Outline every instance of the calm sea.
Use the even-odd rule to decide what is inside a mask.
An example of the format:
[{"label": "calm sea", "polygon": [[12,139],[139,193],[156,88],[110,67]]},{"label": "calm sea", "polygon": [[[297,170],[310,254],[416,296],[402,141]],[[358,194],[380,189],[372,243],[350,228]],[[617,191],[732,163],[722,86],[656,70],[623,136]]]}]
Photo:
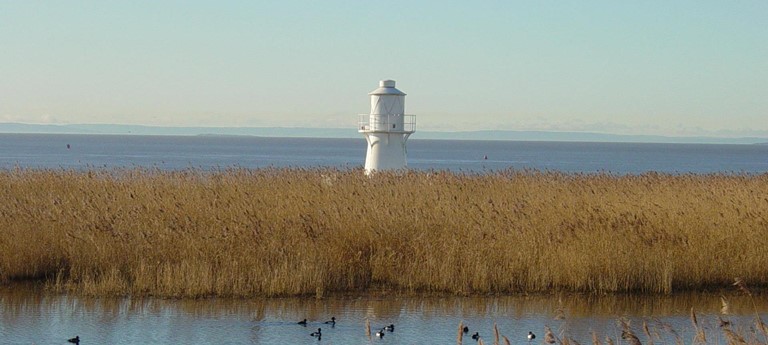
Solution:
[{"label": "calm sea", "polygon": [[[164,170],[199,169],[286,167],[333,167],[347,169],[363,167],[367,145],[364,139],[292,138],[205,136],[74,135],[36,134],[0,134],[0,169],[28,168],[68,169],[155,168]],[[531,169],[583,173],[606,172],[617,174],[633,174],[651,171],[670,173],[768,173],[768,145],[676,144],[494,141],[436,140],[410,139],[408,143],[408,167],[419,170],[445,170],[480,173],[504,169]]]}]

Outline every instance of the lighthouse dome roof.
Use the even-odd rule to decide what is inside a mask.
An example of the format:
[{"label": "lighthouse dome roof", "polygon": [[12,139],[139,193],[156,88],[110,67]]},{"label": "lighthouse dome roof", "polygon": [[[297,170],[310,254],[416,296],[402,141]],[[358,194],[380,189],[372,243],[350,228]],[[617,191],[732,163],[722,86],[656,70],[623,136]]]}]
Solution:
[{"label": "lighthouse dome roof", "polygon": [[369,93],[369,95],[400,95],[404,96],[406,94],[396,88],[395,87],[395,80],[381,80],[379,83],[379,88]]}]

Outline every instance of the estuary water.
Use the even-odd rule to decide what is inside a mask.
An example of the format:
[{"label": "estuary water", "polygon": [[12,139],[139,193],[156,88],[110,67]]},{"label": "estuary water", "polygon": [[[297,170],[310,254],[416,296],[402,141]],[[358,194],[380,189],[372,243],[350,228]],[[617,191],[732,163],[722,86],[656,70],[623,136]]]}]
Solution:
[{"label": "estuary water", "polygon": [[[284,167],[331,167],[343,169],[354,169],[363,167],[366,153],[365,139],[282,138],[237,136],[179,136],[0,134],[0,169],[27,168],[66,169],[156,168],[161,170],[247,168]],[[532,169],[579,173],[638,174],[651,171],[669,173],[768,173],[768,145],[684,144],[558,142],[428,140],[410,139],[408,143],[408,167],[417,170],[447,170],[459,172],[478,173],[507,169]]]},{"label": "estuary water", "polygon": [[[577,295],[454,297],[409,296],[395,295],[340,296],[321,299],[308,298],[175,300],[146,298],[90,298],[48,294],[33,290],[0,288],[0,344],[66,344],[66,339],[79,335],[83,344],[375,344],[456,344],[458,323],[462,322],[471,330],[463,338],[463,344],[476,344],[469,336],[477,331],[487,345],[493,343],[495,322],[501,335],[508,337],[512,344],[526,344],[529,330],[537,335],[536,344],[540,344],[546,327],[550,327],[555,335],[571,337],[583,344],[591,342],[591,332],[596,332],[602,342],[608,337],[623,345],[618,319],[628,320],[632,330],[645,344],[649,338],[642,328],[645,323],[655,344],[674,344],[678,336],[685,344],[691,344],[696,332],[691,319],[691,308],[695,310],[699,327],[705,332],[709,344],[726,344],[718,317],[731,322],[731,329],[745,337],[765,338],[754,328],[757,313],[766,320],[766,299],[758,296],[754,301],[743,295],[725,294],[729,307],[728,315],[722,315],[720,294],[689,294],[666,296],[613,295],[609,296]],[[366,319],[374,332],[387,325],[395,325],[394,332],[385,332],[383,338],[366,335]],[[309,335],[321,327],[321,340]],[[296,324],[301,319],[308,319],[307,327]],[[332,317],[337,319],[336,325],[324,324]]]}]

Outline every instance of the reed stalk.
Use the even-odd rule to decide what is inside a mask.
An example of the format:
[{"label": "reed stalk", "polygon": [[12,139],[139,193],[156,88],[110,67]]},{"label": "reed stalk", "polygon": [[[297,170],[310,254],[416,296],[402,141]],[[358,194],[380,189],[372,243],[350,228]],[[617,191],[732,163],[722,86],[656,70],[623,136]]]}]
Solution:
[{"label": "reed stalk", "polygon": [[457,344],[462,344],[463,340],[463,330],[464,326],[463,321],[460,321],[458,326],[457,333]]}]

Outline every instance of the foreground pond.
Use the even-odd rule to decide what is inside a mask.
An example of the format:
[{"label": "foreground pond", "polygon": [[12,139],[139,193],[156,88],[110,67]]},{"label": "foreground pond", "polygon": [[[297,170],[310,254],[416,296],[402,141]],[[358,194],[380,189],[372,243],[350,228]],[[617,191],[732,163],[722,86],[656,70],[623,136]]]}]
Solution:
[{"label": "foreground pond", "polygon": [[[456,344],[458,323],[463,321],[471,330],[463,339],[463,344],[476,344],[469,336],[478,331],[486,345],[493,343],[493,325],[514,344],[528,343],[526,336],[530,330],[537,335],[536,344],[543,340],[545,326],[549,326],[557,336],[566,335],[582,343],[591,343],[593,330],[603,342],[607,336],[620,344],[622,328],[616,322],[622,318],[630,321],[633,331],[645,344],[648,338],[642,327],[645,321],[656,344],[674,344],[676,334],[688,345],[696,335],[690,312],[694,308],[699,326],[705,331],[708,343],[727,343],[718,323],[722,305],[720,294],[686,294],[670,296],[645,296],[619,295],[603,296],[559,294],[552,295],[474,297],[434,297],[393,295],[342,296],[319,299],[299,298],[174,300],[150,298],[90,298],[48,294],[34,289],[16,288],[0,288],[0,339],[3,344],[66,344],[68,338],[79,335],[82,344],[372,344]],[[749,339],[757,334],[759,340],[765,340],[759,330],[755,330],[756,307],[763,320],[768,320],[768,299],[764,296],[751,298],[737,293],[726,294],[730,314],[721,316],[732,323],[731,329]],[[386,325],[395,324],[395,332],[386,332],[384,338],[366,337],[365,320],[370,321],[373,332]],[[322,340],[309,336],[319,327],[322,328]],[[322,323],[332,317],[338,320],[334,327]],[[309,320],[306,328],[296,323],[305,318]]]}]

